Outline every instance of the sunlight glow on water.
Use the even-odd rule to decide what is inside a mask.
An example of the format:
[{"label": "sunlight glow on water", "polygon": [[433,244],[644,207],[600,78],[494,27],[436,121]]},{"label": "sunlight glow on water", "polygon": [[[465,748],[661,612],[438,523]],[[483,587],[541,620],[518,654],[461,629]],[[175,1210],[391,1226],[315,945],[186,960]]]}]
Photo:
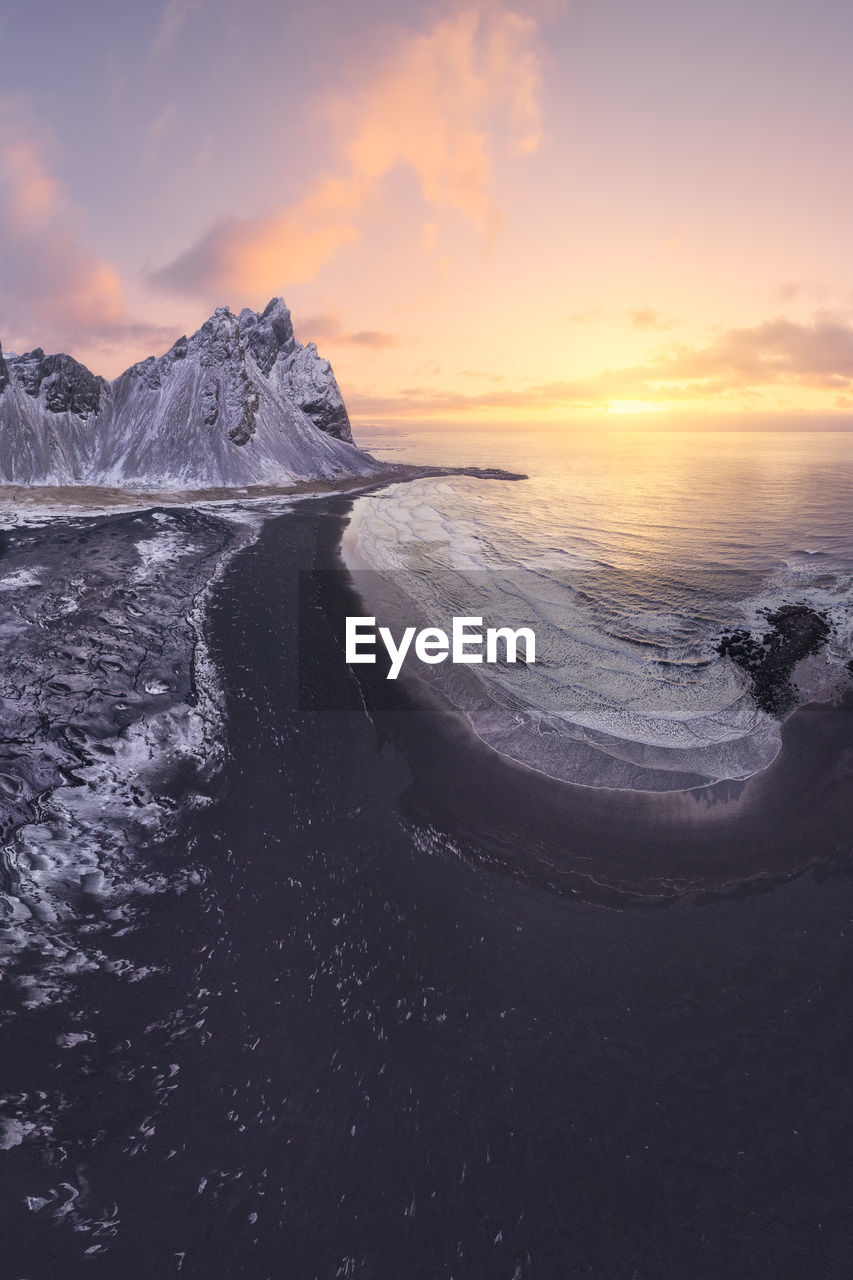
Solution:
[{"label": "sunlight glow on water", "polygon": [[[848,656],[853,626],[853,436],[842,434],[642,432],[636,429],[579,436],[566,432],[413,432],[395,435],[362,433],[360,442],[384,459],[501,467],[529,474],[528,482],[512,483],[457,477],[419,481],[357,500],[348,541],[351,556],[377,570],[418,571],[416,593],[426,615],[482,609],[492,622],[535,622],[543,660],[518,689],[499,667],[482,670],[499,701],[522,702],[530,731],[555,726],[576,739],[601,745],[600,734],[620,740],[605,747],[646,766],[718,777],[743,777],[768,763],[778,748],[778,725],[753,707],[740,671],[714,653],[714,638],[729,624],[761,625],[761,609],[800,599],[829,612],[836,629],[828,652],[827,677],[839,681],[840,658]],[[457,600],[447,597],[448,569],[466,586]],[[495,571],[493,590],[483,592],[484,570]],[[488,738],[473,708],[465,709]],[[501,617],[493,616],[497,591]]]}]

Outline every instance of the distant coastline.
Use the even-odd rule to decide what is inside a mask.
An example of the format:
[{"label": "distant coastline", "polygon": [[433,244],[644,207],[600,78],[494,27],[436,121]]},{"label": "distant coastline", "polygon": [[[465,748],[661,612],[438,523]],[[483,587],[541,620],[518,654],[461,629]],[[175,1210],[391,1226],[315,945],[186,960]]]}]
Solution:
[{"label": "distant coastline", "polygon": [[498,469],[471,467],[464,468],[406,464],[382,463],[372,476],[349,476],[337,479],[305,479],[282,485],[223,486],[198,489],[167,489],[93,486],[89,485],[0,485],[0,525],[17,511],[22,508],[34,517],[57,517],[65,514],[96,515],[109,511],[144,510],[157,506],[188,507],[199,505],[228,503],[253,504],[279,499],[298,499],[375,490],[391,484],[424,478],[462,474],[487,479],[524,480],[524,475]]}]

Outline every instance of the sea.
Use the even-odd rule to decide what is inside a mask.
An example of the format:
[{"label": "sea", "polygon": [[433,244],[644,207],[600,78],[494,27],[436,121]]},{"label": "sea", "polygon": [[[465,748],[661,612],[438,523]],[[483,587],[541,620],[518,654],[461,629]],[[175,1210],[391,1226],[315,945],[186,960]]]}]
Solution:
[{"label": "sea", "polygon": [[[765,612],[800,600],[829,615],[833,632],[822,656],[797,675],[801,701],[831,697],[846,685],[853,627],[853,434],[838,432],[647,431],[640,425],[617,428],[427,429],[365,430],[358,440],[380,459],[500,468],[528,476],[520,483],[455,476],[416,480],[358,499],[344,544],[350,566],[398,583],[400,600],[417,603],[419,618],[441,626],[456,613],[484,616],[487,625],[532,626],[537,638],[537,663],[522,670],[503,664],[478,667],[479,692],[454,691],[477,730],[493,746],[557,777],[599,785],[680,789],[698,781],[745,778],[770,764],[780,746],[780,722],[755,706],[743,671],[715,651],[720,634],[731,626],[766,631]],[[594,746],[598,765],[568,748],[571,742]],[[360,577],[370,597],[371,574]],[[398,601],[398,623],[407,611]]]}]

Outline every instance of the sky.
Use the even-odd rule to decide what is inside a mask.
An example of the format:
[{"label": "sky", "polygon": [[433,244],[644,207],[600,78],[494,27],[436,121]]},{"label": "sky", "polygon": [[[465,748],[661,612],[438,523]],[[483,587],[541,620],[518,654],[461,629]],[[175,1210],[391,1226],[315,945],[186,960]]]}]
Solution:
[{"label": "sky", "polygon": [[744,414],[787,423],[853,425],[853,167],[849,162],[849,123],[853,116],[853,5],[841,0],[540,0],[409,3],[387,0],[135,0],[0,0],[0,340],[5,350],[65,350],[109,377],[198,327],[217,305],[262,307],[274,294],[286,297],[298,336],[329,356],[355,422],[567,423],[649,414],[691,424]]}]

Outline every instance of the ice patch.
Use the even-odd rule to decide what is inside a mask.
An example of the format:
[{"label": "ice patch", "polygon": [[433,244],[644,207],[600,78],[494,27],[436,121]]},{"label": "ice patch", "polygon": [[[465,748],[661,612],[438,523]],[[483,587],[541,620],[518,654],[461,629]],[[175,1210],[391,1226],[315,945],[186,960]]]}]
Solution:
[{"label": "ice patch", "polygon": [[22,1144],[25,1139],[35,1128],[35,1124],[14,1119],[0,1117],[0,1150],[10,1150],[15,1147]]},{"label": "ice patch", "polygon": [[181,558],[198,554],[203,550],[200,546],[176,532],[163,532],[152,538],[141,540],[135,543],[135,549],[143,563],[133,573],[133,581],[146,582],[172,565]]},{"label": "ice patch", "polygon": [[40,585],[40,569],[20,569],[10,574],[0,578],[0,591],[15,591]]},{"label": "ice patch", "polygon": [[77,1033],[73,1032],[60,1035],[56,1038],[57,1045],[62,1048],[73,1048],[80,1044],[91,1042],[95,1038],[91,1032]]}]

